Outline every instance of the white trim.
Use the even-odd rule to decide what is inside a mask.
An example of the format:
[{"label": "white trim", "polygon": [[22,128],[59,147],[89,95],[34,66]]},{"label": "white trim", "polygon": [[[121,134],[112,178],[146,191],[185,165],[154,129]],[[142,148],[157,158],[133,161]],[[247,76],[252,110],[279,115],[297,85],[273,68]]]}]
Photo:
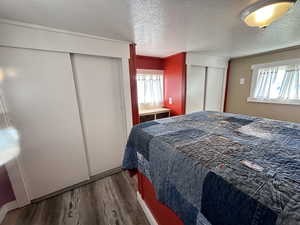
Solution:
[{"label": "white trim", "polygon": [[247,100],[247,102],[265,103],[271,104],[275,104],[292,105],[300,105],[300,100],[287,100],[271,99],[263,99],[251,97],[248,97]]},{"label": "white trim", "polygon": [[137,200],[141,206],[150,224],[151,225],[159,225],[155,219],[153,215],[147,205],[142,198],[139,192],[137,192]]},{"label": "white trim", "polygon": [[70,35],[83,37],[95,39],[100,40],[110,41],[128,44],[132,42],[127,41],[112,39],[107,38],[95,35],[91,35],[83,33],[78,32],[74,32],[66,30],[53,28],[45,26],[28,23],[27,23],[16,21],[5,19],[0,19],[0,23],[5,24],[13,25],[23,27],[29,28],[42,30],[59,33],[68,34]]},{"label": "white trim", "polygon": [[276,61],[269,63],[259,64],[255,64],[251,66],[251,69],[254,70],[262,68],[278,66],[291,65],[300,64],[300,58],[295,58],[297,59],[292,59],[286,60]]},{"label": "white trim", "polygon": [[6,214],[10,211],[15,209],[18,208],[17,202],[16,201],[12,201],[10,202],[9,202],[3,205],[0,209],[0,224],[2,223],[5,218]]},{"label": "white trim", "polygon": [[256,85],[258,73],[258,70],[260,69],[256,68],[254,69],[253,70],[251,76],[250,91],[250,97],[248,98],[253,98]]},{"label": "white trim", "polygon": [[152,74],[159,75],[163,75],[164,71],[165,70],[155,70],[141,69],[137,69],[137,74]]},{"label": "white trim", "polygon": [[204,54],[200,52],[187,52],[186,59],[186,65],[190,65],[207,67],[220,68],[227,68],[229,57],[221,56],[213,56]]},{"label": "white trim", "polygon": [[132,125],[133,127],[132,117],[131,92],[130,83],[129,64],[128,60],[126,59],[122,59],[122,78],[123,80],[122,85],[124,101],[124,106],[123,104],[125,115],[126,125],[127,131],[127,133],[126,140],[129,135],[131,131]]},{"label": "white trim", "polygon": [[129,48],[129,42],[125,42],[107,39],[95,36],[79,33],[45,27],[37,25],[28,24],[17,22],[4,20],[0,20],[0,46],[42,50],[82,54],[103,56],[128,59],[130,57]]},{"label": "white trim", "polygon": [[30,204],[30,196],[28,192],[28,187],[27,189],[26,183],[24,179],[25,178],[22,167],[22,164],[20,160],[19,155],[16,159],[12,160],[6,164],[6,167],[15,196],[18,207],[22,207],[26,205]]},{"label": "white trim", "polygon": [[221,110],[219,111],[224,112],[225,101],[226,95],[227,94],[226,91],[227,82],[228,82],[227,78],[228,66],[228,61],[227,64],[225,68],[224,68],[223,83],[223,88],[222,97]]}]

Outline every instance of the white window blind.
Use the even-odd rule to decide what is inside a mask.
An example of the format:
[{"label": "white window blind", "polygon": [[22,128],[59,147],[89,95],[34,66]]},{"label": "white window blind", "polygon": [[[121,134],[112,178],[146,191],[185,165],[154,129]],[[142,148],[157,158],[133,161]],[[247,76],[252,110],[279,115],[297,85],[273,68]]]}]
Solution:
[{"label": "white window blind", "polygon": [[251,94],[247,101],[253,101],[274,103],[293,104],[300,104],[300,64],[287,64],[285,65],[271,65],[260,68],[254,69],[252,82],[251,87]]},{"label": "white window blind", "polygon": [[138,98],[139,108],[142,109],[148,109],[155,108],[163,106],[163,73],[162,71],[144,70],[138,70],[137,73],[137,84]]}]

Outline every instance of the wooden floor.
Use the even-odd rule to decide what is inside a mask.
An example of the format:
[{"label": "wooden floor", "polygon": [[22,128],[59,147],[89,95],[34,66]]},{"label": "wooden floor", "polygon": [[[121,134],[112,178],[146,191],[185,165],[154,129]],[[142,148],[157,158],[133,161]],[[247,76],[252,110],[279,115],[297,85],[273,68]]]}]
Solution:
[{"label": "wooden floor", "polygon": [[126,172],[122,172],[81,187],[54,197],[45,200],[11,212],[9,213],[1,225],[149,225],[149,224],[136,198],[136,181],[128,176]]}]

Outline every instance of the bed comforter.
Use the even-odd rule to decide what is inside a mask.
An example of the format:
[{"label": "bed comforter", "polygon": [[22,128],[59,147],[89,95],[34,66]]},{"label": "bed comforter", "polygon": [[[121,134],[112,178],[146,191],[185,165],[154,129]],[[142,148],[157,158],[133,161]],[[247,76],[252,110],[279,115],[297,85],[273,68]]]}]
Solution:
[{"label": "bed comforter", "polygon": [[123,163],[123,168],[128,170],[137,169],[147,177],[153,184],[158,200],[174,211],[186,225],[295,225],[300,224],[300,124],[234,114],[211,112],[199,112],[191,114],[143,123],[133,127],[126,147]]}]

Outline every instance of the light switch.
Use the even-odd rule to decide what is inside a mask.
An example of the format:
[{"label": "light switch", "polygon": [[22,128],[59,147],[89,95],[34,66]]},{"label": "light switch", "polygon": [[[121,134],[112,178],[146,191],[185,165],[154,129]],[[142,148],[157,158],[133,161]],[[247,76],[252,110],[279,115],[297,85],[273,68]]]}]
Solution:
[{"label": "light switch", "polygon": [[169,97],[169,104],[172,105],[173,103],[172,97]]},{"label": "light switch", "polygon": [[245,83],[245,78],[241,78],[240,81],[240,85],[244,85]]}]

